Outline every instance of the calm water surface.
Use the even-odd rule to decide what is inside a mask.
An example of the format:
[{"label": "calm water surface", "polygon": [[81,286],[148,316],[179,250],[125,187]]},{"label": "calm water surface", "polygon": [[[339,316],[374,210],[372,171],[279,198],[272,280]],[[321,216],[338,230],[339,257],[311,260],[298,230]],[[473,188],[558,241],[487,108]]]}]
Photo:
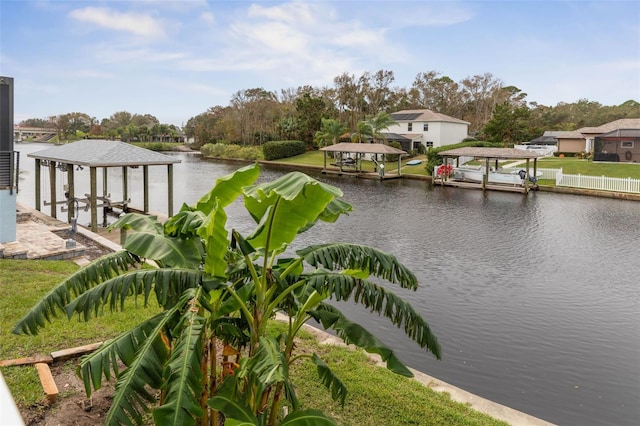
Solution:
[{"label": "calm water surface", "polygon": [[[444,348],[441,362],[420,350],[386,321],[355,308],[342,309],[353,319],[359,321],[400,353],[401,358],[412,367],[481,396],[561,425],[640,425],[640,253],[640,203],[636,202],[537,192],[523,195],[437,187],[432,189],[424,182],[405,180],[382,182],[311,174],[318,179],[340,187],[355,210],[334,224],[320,224],[300,237],[299,247],[318,242],[345,241],[367,244],[395,254],[417,275],[421,284],[419,291],[393,290],[410,301],[429,323]],[[175,167],[176,212],[182,202],[192,203],[213,186],[214,180],[240,167],[233,163],[204,161],[194,154],[176,154],[183,162]],[[50,146],[18,144],[24,176],[18,200],[33,206],[33,161],[24,155]],[[166,167],[151,167],[151,210],[166,212]],[[230,219],[236,228],[246,232],[253,227],[239,202],[231,206]],[[141,170],[132,170],[131,198],[133,206],[142,206]],[[264,167],[260,180],[270,180],[288,171]],[[110,171],[112,198],[122,197],[116,180],[119,170]],[[88,181],[88,170],[78,172],[75,182]],[[90,221],[85,212],[79,222]]]}]

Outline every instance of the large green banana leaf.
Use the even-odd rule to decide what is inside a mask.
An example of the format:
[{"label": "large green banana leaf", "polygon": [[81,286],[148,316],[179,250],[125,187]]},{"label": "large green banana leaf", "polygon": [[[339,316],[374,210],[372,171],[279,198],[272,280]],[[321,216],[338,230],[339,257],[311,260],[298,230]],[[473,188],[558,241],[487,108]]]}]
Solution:
[{"label": "large green banana leaf", "polygon": [[269,251],[276,250],[291,243],[302,230],[306,230],[316,222],[320,217],[334,220],[339,214],[344,213],[350,209],[350,205],[344,202],[331,204],[336,197],[342,196],[342,192],[336,188],[318,181],[302,173],[293,172],[271,182],[255,185],[244,190],[245,198],[245,206],[258,225],[255,231],[247,239],[254,248],[264,248]]}]

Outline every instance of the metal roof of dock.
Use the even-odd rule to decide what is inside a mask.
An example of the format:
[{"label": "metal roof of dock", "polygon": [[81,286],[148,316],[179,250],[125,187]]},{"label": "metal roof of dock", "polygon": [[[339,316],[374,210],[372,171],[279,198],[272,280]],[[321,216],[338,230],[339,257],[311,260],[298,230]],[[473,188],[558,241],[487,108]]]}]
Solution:
[{"label": "metal roof of dock", "polygon": [[534,159],[544,157],[540,153],[531,151],[512,148],[498,148],[476,147],[464,147],[440,152],[437,155],[448,157],[469,157],[495,159]]},{"label": "metal roof of dock", "polygon": [[26,155],[32,158],[59,162],[90,167],[110,167],[131,166],[162,165],[179,163],[182,161],[167,155],[139,147],[125,142],[105,140],[83,140],[75,142],[56,146]]},{"label": "metal roof of dock", "polygon": [[[49,167],[49,194],[50,202],[44,204],[52,206],[50,216],[57,219],[57,210],[59,203],[65,206],[70,224],[75,217],[76,204],[85,203],[91,210],[91,231],[96,232],[98,227],[97,216],[97,208],[102,206],[104,215],[115,206],[121,207],[123,212],[130,208],[128,194],[128,167],[136,168],[142,166],[143,170],[143,213],[149,213],[149,177],[148,166],[167,165],[167,194],[168,202],[167,209],[169,218],[173,215],[173,165],[182,161],[170,156],[120,141],[104,140],[83,140],[56,146],[26,155],[36,160],[35,196],[35,209],[41,211],[41,167]],[[122,201],[111,200],[111,195],[107,192],[108,168],[122,167],[121,179],[123,196]],[[90,193],[82,197],[76,197],[75,188],[74,166],[90,167]],[[66,173],[67,187],[64,200],[58,201],[56,180],[57,173]],[[97,168],[103,168],[102,182],[103,186],[102,196],[98,196],[97,183]],[[60,167],[61,163],[73,166],[71,167]],[[98,207],[98,199],[103,202]]]}]

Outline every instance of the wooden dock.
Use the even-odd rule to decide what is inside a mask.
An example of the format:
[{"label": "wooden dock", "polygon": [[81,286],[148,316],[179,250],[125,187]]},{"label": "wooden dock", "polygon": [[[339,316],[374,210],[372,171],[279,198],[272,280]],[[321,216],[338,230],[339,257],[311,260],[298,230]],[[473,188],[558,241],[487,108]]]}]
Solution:
[{"label": "wooden dock", "polygon": [[330,169],[328,168],[321,171],[324,174],[331,175],[346,176],[350,176],[358,178],[370,179],[377,180],[386,180],[403,178],[403,176],[395,173],[385,173],[382,177],[376,172],[363,172],[356,170],[346,170]]},{"label": "wooden dock", "polygon": [[[532,184],[527,187],[518,185],[498,184],[487,184],[484,190],[489,190],[507,192],[526,193],[531,190],[537,190],[537,185]],[[463,181],[436,179],[438,180],[434,180],[434,185],[457,187],[467,189],[483,189],[482,183],[467,182]]]}]

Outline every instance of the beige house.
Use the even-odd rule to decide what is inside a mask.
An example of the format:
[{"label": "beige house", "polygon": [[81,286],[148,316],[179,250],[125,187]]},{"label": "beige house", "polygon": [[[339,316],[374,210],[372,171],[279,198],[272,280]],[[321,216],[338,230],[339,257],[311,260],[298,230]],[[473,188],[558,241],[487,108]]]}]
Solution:
[{"label": "beige house", "polygon": [[594,145],[595,137],[600,135],[618,130],[627,129],[640,129],[640,118],[624,118],[626,119],[621,119],[610,122],[597,127],[586,127],[576,130],[582,134],[586,142],[587,152],[592,152],[594,149]]},{"label": "beige house", "polygon": [[556,139],[557,140],[558,152],[562,153],[565,152],[571,152],[576,153],[584,151],[585,152],[590,152],[587,146],[587,142],[582,134],[578,129],[574,131],[555,131],[551,132]]},{"label": "beige house", "polygon": [[[640,128],[640,118],[627,118],[617,120],[595,127],[585,127],[572,131],[545,131],[542,137],[535,139],[529,143],[541,140],[547,143],[555,139],[558,147],[557,152],[562,153],[596,152],[602,152],[603,148],[598,149],[595,144],[596,138],[614,132],[618,132],[618,138],[622,139],[626,138],[630,140],[620,140],[619,149],[620,150],[636,145],[631,134],[635,134]],[[628,154],[624,150],[624,156],[618,161],[627,161]],[[614,140],[610,136],[606,141],[610,143]],[[610,146],[609,151],[614,147]]]}]

